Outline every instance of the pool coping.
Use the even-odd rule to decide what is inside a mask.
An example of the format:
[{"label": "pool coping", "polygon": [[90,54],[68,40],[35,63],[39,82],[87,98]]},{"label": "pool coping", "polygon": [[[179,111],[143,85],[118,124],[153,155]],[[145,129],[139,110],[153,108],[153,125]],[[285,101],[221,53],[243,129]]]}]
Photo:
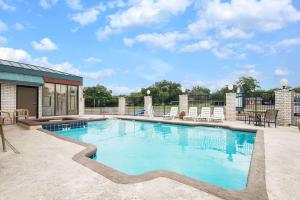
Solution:
[{"label": "pool coping", "polygon": [[[266,187],[265,172],[265,161],[264,138],[264,134],[263,130],[248,128],[243,128],[222,124],[201,123],[184,121],[174,121],[166,120],[129,118],[123,117],[116,117],[117,119],[164,123],[169,124],[185,125],[194,126],[204,126],[226,128],[233,130],[246,131],[256,133],[256,137],[249,170],[247,187],[243,190],[229,190],[194,179],[174,172],[163,170],[155,170],[139,175],[129,175],[112,168],[90,158],[96,154],[97,150],[96,146],[59,135],[55,133],[41,128],[36,130],[38,130],[60,139],[80,145],[85,147],[85,149],[79,152],[72,157],[73,160],[118,184],[133,184],[147,181],[161,177],[168,178],[173,180],[190,186],[205,192],[227,200],[250,200],[254,199],[259,200],[267,200],[268,198]],[[87,119],[87,121],[93,121],[106,120],[106,118],[99,119]]]}]

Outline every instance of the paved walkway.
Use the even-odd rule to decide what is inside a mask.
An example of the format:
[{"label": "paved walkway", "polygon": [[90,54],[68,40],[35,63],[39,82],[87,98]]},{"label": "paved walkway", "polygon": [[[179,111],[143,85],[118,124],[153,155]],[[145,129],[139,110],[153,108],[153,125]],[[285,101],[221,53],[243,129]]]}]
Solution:
[{"label": "paved walkway", "polygon": [[[113,199],[198,199],[208,200],[219,198],[180,183],[164,178],[160,178],[141,183],[128,185],[116,184],[96,173],[72,160],[72,156],[84,148],[78,145],[61,140],[36,130],[24,130],[23,128],[15,126],[6,126],[5,131],[6,137],[15,148],[20,151],[20,154],[16,154],[8,147],[8,152],[4,153],[0,150],[0,200],[19,199]],[[300,200],[300,133],[294,128],[284,128],[280,127],[276,129],[272,128],[265,128],[265,135],[266,173],[266,181],[269,198],[275,200]],[[226,124],[241,127],[247,127],[249,126],[239,122],[226,122]]]}]

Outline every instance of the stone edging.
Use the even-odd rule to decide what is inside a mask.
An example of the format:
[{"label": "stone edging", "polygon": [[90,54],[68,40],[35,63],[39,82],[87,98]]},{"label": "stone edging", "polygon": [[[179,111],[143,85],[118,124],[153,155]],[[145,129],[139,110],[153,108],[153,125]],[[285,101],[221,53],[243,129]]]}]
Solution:
[{"label": "stone edging", "polygon": [[[171,179],[184,184],[188,185],[205,192],[227,200],[267,200],[268,198],[265,179],[265,162],[264,139],[264,132],[261,130],[239,128],[220,124],[215,125],[204,123],[199,123],[177,122],[159,120],[143,119],[134,119],[134,120],[141,121],[155,122],[177,124],[182,125],[205,126],[214,126],[236,130],[256,132],[256,138],[252,155],[248,178],[248,183],[246,189],[242,190],[228,190],[203,182],[171,171],[161,170],[155,170],[139,175],[129,175],[112,168],[89,158],[96,154],[97,148],[93,145],[71,139],[54,133],[44,129],[38,129],[38,130],[63,140],[77,144],[86,147],[86,148],[73,156],[73,160],[87,167],[114,182],[120,184],[130,184],[148,181],[156,178],[163,177]],[[122,119],[128,119],[133,120],[133,118],[119,118]]]}]

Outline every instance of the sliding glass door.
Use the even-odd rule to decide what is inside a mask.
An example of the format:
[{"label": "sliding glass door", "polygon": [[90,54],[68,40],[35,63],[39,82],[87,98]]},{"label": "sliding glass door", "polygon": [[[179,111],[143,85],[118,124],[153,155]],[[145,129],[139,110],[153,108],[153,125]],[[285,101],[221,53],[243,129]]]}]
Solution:
[{"label": "sliding glass door", "polygon": [[56,115],[66,115],[67,113],[67,85],[56,84]]}]

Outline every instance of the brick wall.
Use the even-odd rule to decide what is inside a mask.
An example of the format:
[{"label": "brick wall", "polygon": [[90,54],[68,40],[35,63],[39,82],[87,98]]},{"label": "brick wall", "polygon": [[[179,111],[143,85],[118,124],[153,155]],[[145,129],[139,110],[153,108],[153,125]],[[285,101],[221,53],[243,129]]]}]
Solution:
[{"label": "brick wall", "polygon": [[84,115],[84,110],[85,108],[83,94],[83,86],[79,86],[79,115]]},{"label": "brick wall", "polygon": [[1,83],[1,110],[4,111],[10,112],[11,114],[11,116],[16,108],[16,86],[15,84]]},{"label": "brick wall", "polygon": [[118,114],[121,115],[125,115],[126,104],[126,100],[125,97],[119,97],[118,100]]},{"label": "brick wall", "polygon": [[188,95],[179,95],[179,110],[180,112],[184,111],[186,114],[187,116],[188,112]]},{"label": "brick wall", "polygon": [[148,113],[149,105],[152,106],[152,96],[144,96],[144,102],[145,116],[149,116],[149,111]]},{"label": "brick wall", "polygon": [[236,93],[226,93],[226,105],[225,109],[226,117],[225,115],[226,120],[231,121],[235,121],[236,119]]},{"label": "brick wall", "polygon": [[275,92],[275,109],[279,110],[278,117],[278,124],[284,126],[288,126],[288,125],[292,124],[292,117],[293,103],[294,92],[291,91],[287,89],[281,89],[276,91]]}]

